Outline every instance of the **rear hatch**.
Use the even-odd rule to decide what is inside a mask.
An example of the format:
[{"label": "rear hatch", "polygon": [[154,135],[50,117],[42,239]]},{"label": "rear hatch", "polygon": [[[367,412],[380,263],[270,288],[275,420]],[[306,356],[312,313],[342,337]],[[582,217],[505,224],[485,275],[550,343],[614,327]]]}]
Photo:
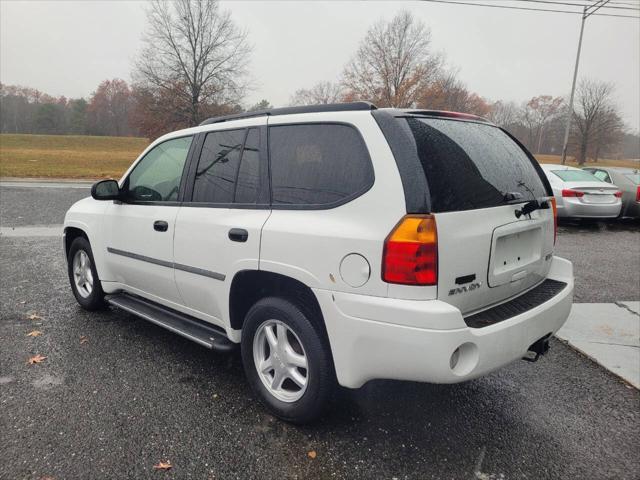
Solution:
[{"label": "rear hatch", "polygon": [[451,119],[413,116],[405,118],[415,140],[418,156],[427,180],[432,211],[436,219],[438,239],[438,298],[458,308],[466,315],[505,301],[532,287],[544,279],[549,271],[554,245],[554,221],[552,208],[537,209],[529,214],[516,215],[530,200],[549,207],[550,194],[540,169],[522,148],[499,128],[488,123]]}]

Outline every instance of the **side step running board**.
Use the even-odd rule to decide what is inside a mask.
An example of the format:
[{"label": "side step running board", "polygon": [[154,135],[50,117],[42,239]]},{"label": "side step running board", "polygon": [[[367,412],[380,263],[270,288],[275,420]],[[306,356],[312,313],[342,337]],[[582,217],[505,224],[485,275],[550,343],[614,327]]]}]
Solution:
[{"label": "side step running board", "polygon": [[229,340],[222,329],[192,317],[147,300],[125,293],[110,295],[106,299],[109,304],[142,318],[204,346],[221,353],[230,352],[236,345]]}]

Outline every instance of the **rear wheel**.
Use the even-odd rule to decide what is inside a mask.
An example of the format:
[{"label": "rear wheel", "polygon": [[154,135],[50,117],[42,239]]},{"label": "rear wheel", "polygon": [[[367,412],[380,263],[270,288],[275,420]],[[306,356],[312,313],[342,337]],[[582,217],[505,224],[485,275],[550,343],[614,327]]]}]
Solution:
[{"label": "rear wheel", "polygon": [[73,242],[70,248],[67,260],[68,262],[68,274],[73,293],[78,303],[84,308],[88,310],[96,310],[105,307],[104,295],[96,269],[90,244],[86,238],[78,237]]},{"label": "rear wheel", "polygon": [[330,398],[335,382],[329,346],[320,328],[294,304],[287,300],[274,297],[270,297],[258,301],[247,314],[243,328],[242,341],[242,355],[245,372],[251,386],[260,399],[272,413],[281,419],[295,423],[309,422],[318,416]]}]

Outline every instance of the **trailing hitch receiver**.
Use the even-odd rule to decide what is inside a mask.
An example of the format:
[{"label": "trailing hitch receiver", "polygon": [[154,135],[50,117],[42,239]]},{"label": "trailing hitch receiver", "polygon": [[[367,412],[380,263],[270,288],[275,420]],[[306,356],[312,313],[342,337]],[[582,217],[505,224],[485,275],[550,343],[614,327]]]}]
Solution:
[{"label": "trailing hitch receiver", "polygon": [[529,362],[535,362],[543,355],[549,350],[549,339],[552,334],[548,334],[538,340],[533,344],[529,347],[527,353],[522,359]]}]

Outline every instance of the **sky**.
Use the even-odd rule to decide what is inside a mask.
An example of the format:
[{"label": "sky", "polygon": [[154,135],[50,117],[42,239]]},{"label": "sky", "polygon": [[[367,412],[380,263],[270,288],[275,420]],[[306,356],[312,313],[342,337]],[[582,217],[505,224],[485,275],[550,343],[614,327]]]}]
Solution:
[{"label": "sky", "polygon": [[[541,94],[558,96],[569,95],[580,27],[580,15],[517,11],[416,1],[404,2],[222,1],[223,7],[230,10],[236,23],[247,32],[253,48],[250,65],[253,88],[247,96],[247,106],[266,98],[274,106],[286,105],[296,89],[310,87],[318,81],[338,80],[344,67],[371,25],[380,19],[389,19],[402,9],[410,11],[431,29],[433,49],[445,54],[449,66],[456,68],[467,88],[490,100],[504,99],[520,102]],[[0,82],[33,87],[55,96],[88,97],[103,79],[118,77],[130,81],[132,64],[141,47],[141,39],[146,26],[145,3],[141,1],[113,0],[101,1],[28,1],[0,0]],[[593,16],[586,21],[579,75],[616,84],[615,100],[627,124],[635,131],[640,130],[640,20]],[[637,13],[609,9],[608,13]],[[631,4],[640,4],[640,0],[625,0]],[[526,5],[512,0],[511,5]],[[482,0],[489,4],[498,0]]]}]

